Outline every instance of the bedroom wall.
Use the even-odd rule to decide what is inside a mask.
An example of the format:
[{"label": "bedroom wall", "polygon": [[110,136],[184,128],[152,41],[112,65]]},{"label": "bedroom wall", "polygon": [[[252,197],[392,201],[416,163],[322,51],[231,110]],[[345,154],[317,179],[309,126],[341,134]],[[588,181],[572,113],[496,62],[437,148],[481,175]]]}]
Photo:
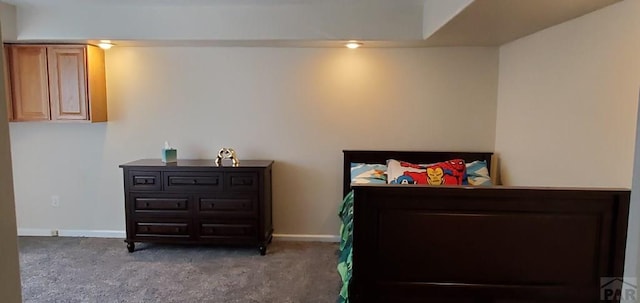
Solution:
[{"label": "bedroom wall", "polygon": [[496,144],[495,148],[501,157],[503,183],[511,185],[631,187],[631,182],[636,121],[638,85],[640,80],[640,20],[636,17],[640,7],[640,0],[627,0],[565,23],[515,41],[500,47],[499,89],[497,113]]},{"label": "bedroom wall", "polygon": [[[637,191],[640,191],[640,130],[640,108],[638,109],[636,130],[635,147],[633,169],[630,217],[628,223],[628,237],[626,251],[626,255],[628,256],[625,261],[625,276],[630,277],[637,277],[640,270],[640,264],[638,264],[638,260],[640,257],[640,193]],[[636,299],[640,302],[640,296]]]},{"label": "bedroom wall", "polygon": [[[498,57],[497,48],[368,49],[316,48],[115,47],[106,53],[109,122],[100,124],[38,123],[11,123],[11,129],[18,221],[22,230],[44,230],[48,229],[124,231],[123,184],[119,164],[140,158],[157,157],[164,141],[168,140],[177,147],[179,158],[212,158],[222,146],[235,147],[240,159],[274,159],[274,221],[277,234],[310,235],[331,238],[338,233],[337,207],[341,200],[342,149],[377,149],[489,151],[493,150],[496,115]],[[51,207],[51,195],[60,196],[60,208]]]},{"label": "bedroom wall", "polygon": [[640,80],[640,20],[636,16],[640,9],[640,0],[627,0],[603,9],[502,46],[500,50],[499,85],[495,151],[500,154],[502,179],[506,185],[630,187],[635,178],[632,194],[625,265],[625,277],[638,277],[640,198],[636,192],[640,178],[640,169],[634,169],[634,150],[636,167],[640,156],[640,141],[636,141],[638,104]]},{"label": "bedroom wall", "polygon": [[[21,302],[21,288],[19,266],[16,224],[16,219],[13,189],[13,185],[11,165],[12,166],[10,145],[9,128],[7,120],[6,93],[4,85],[4,73],[0,73],[0,165],[3,169],[0,170],[0,278],[0,295],[2,302],[13,303],[17,303]],[[0,53],[0,71],[4,70],[4,66],[3,53]],[[2,39],[2,34],[0,29],[0,42]],[[3,19],[0,16],[0,23]]]},{"label": "bedroom wall", "polygon": [[12,40],[16,40],[17,36],[16,20],[17,10],[16,6],[12,5],[2,2],[0,2],[0,20],[2,20],[2,35],[3,41]]}]

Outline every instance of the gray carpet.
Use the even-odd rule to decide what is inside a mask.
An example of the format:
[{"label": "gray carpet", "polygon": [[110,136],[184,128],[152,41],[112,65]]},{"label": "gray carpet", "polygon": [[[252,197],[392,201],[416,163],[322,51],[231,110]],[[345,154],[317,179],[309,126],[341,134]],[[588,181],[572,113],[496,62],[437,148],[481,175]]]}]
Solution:
[{"label": "gray carpet", "polygon": [[275,241],[270,245],[266,256],[260,256],[255,248],[228,248],[200,246],[177,246],[136,243],[136,252],[128,254],[124,241],[118,239],[44,237],[19,237],[20,257],[24,302],[178,302],[263,303],[267,302],[282,303],[292,302],[309,303],[335,302],[339,291],[339,277],[336,271],[337,255],[337,243],[282,242]]}]

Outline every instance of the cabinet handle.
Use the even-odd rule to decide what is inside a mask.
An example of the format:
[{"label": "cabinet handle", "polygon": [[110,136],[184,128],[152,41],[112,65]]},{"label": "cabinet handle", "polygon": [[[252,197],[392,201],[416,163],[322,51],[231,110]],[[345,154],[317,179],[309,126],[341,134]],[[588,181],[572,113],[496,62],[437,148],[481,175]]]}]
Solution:
[{"label": "cabinet handle", "polygon": [[170,185],[190,185],[199,184],[197,179],[193,179],[183,178],[177,177],[179,178],[170,178],[169,181]]},{"label": "cabinet handle", "polygon": [[210,208],[214,208],[215,204],[214,203],[210,203]]},{"label": "cabinet handle", "polygon": [[134,184],[139,185],[145,185],[154,184],[155,182],[153,177],[135,177],[134,182]]},{"label": "cabinet handle", "polygon": [[218,179],[211,180],[205,179],[197,179],[177,178],[171,178],[169,182],[171,186],[172,185],[211,185],[215,186],[219,185],[219,183]]},{"label": "cabinet handle", "polygon": [[177,202],[176,205],[177,208],[180,208],[181,207],[181,203],[179,202]]},{"label": "cabinet handle", "polygon": [[147,201],[145,204],[145,208],[146,206],[148,208],[150,205]]},{"label": "cabinet handle", "polygon": [[233,180],[232,181],[232,185],[237,185],[246,186],[254,184],[252,179],[235,179]]}]

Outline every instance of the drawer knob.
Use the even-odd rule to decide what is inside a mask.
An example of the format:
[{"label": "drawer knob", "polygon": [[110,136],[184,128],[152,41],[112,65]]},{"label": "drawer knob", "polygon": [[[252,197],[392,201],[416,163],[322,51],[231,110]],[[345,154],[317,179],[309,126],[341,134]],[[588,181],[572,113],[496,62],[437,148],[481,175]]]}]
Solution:
[{"label": "drawer knob", "polygon": [[208,207],[213,208],[215,207],[215,203],[210,203],[210,206]]},{"label": "drawer knob", "polygon": [[194,179],[192,182],[193,184],[197,184],[197,180]]},{"label": "drawer knob", "polygon": [[147,201],[145,204],[145,207],[149,207],[150,205]]},{"label": "drawer knob", "polygon": [[179,202],[177,202],[176,205],[177,208],[180,208],[181,207],[181,203]]}]

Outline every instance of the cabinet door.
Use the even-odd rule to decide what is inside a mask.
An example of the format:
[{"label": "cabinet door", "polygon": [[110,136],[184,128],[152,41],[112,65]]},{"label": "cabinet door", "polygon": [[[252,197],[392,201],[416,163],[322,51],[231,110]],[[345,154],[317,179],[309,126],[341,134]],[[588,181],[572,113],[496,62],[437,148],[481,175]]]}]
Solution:
[{"label": "cabinet door", "polygon": [[86,55],[85,48],[81,46],[56,46],[47,48],[48,54],[49,82],[51,113],[52,120],[88,120],[88,106],[86,76]]},{"label": "cabinet door", "polygon": [[10,73],[12,88],[12,100],[14,120],[21,121],[50,120],[48,79],[46,48],[41,46],[10,46]]}]

